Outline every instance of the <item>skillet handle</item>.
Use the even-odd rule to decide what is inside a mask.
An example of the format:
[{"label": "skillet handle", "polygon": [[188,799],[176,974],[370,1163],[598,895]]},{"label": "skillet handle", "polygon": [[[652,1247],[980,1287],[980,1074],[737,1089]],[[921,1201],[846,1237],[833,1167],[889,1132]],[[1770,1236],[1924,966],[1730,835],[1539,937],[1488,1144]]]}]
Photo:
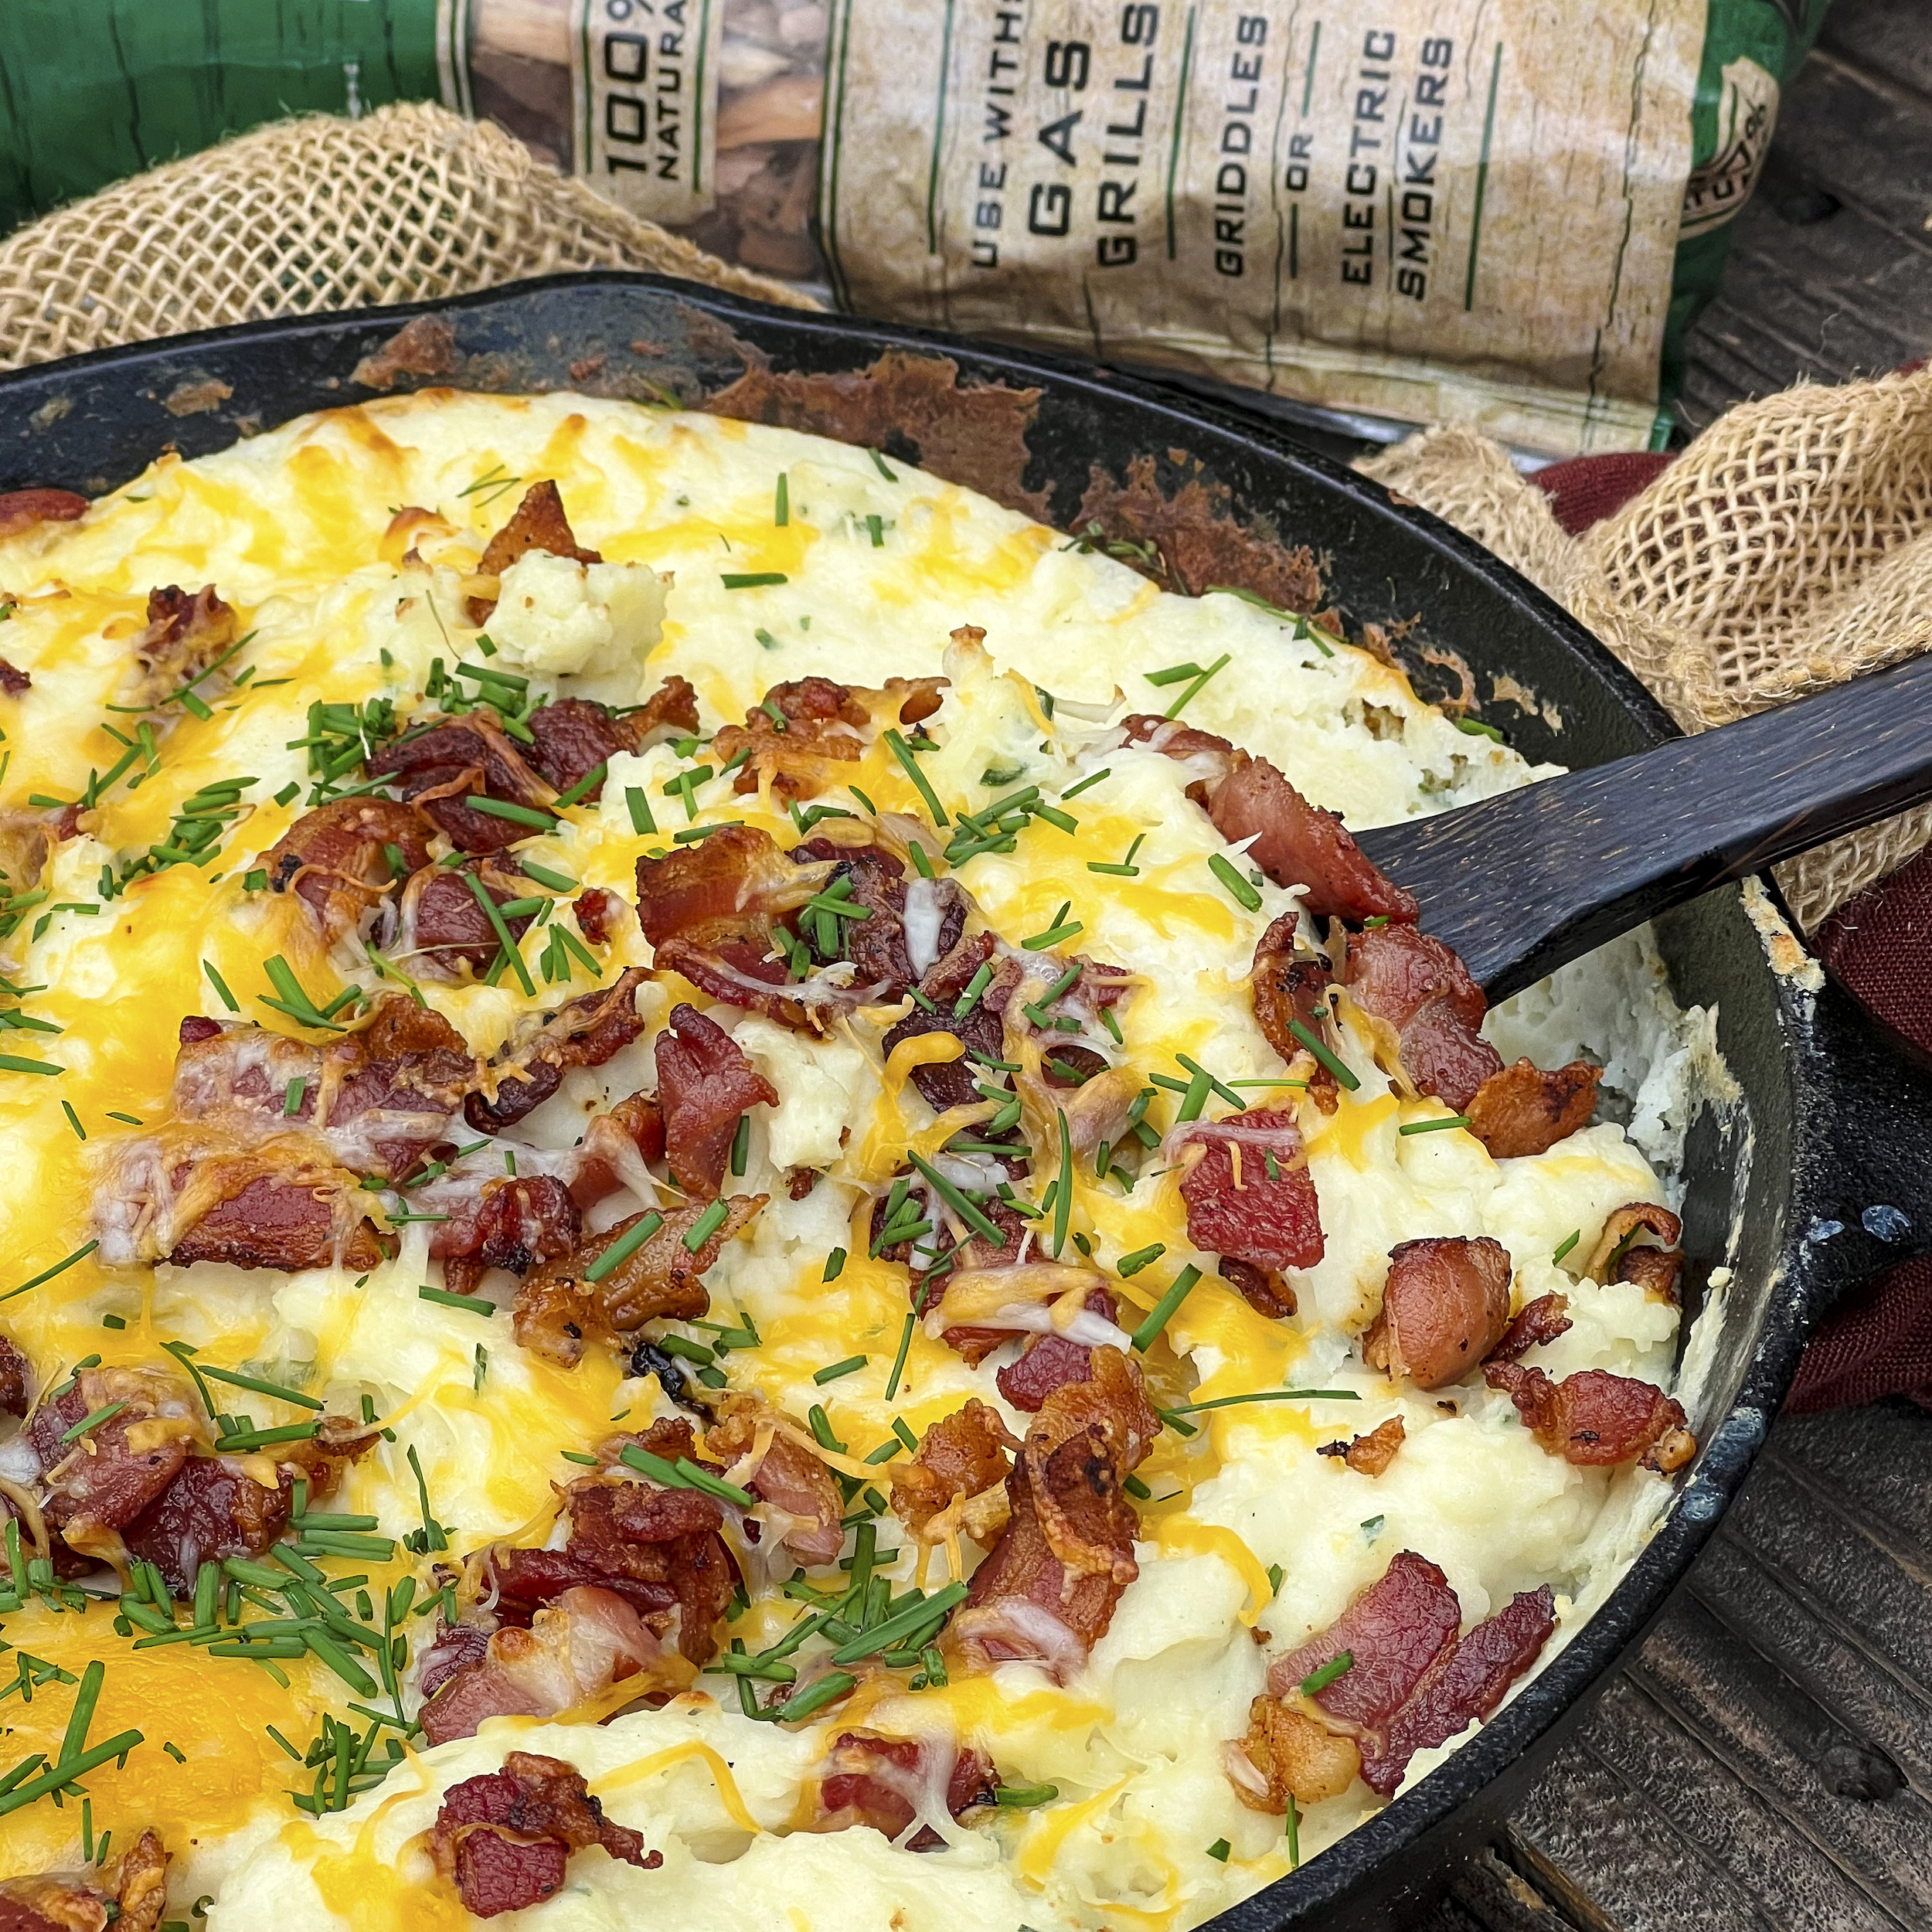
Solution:
[{"label": "skillet handle", "polygon": [[1932,1060],[1873,1019],[1835,981],[1827,979],[1808,1015],[1811,1038],[1799,1102],[1807,1117],[1801,1121],[1793,1200],[1809,1206],[1809,1225],[1790,1228],[1789,1240],[1808,1250],[1810,1315],[1820,1318],[1849,1290],[1900,1262],[1932,1250]]}]

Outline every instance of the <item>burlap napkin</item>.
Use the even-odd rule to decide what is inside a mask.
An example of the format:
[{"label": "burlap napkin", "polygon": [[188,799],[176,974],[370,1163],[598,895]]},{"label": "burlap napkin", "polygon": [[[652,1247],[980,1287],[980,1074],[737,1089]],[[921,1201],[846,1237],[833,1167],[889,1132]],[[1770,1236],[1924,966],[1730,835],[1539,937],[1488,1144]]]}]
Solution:
[{"label": "burlap napkin", "polygon": [[[1932,641],[1932,372],[1833,388],[1808,385],[1732,411],[1626,506],[1574,538],[1497,447],[1468,430],[1443,430],[1413,438],[1364,467],[1495,549],[1567,607],[1657,692],[1688,730],[1702,729],[1893,662]],[[509,134],[428,105],[401,105],[352,122],[314,115],[268,128],[154,171],[49,216],[0,243],[0,366],[17,366],[131,340],[277,315],[452,297],[532,275],[608,266],[668,272],[767,301],[811,306],[795,290],[709,257],[539,162]],[[1783,883],[1806,928],[1932,838],[1932,811],[1922,810],[1844,839],[1786,868]]]}]

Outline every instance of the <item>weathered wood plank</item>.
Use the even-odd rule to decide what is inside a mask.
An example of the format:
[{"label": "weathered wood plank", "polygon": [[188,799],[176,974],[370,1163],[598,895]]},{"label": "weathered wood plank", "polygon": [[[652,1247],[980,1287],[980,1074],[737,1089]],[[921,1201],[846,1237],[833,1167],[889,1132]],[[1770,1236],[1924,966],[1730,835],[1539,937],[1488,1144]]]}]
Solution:
[{"label": "weathered wood plank", "polygon": [[[1783,167],[1818,185],[1891,233],[1898,247],[1932,253],[1932,240],[1923,226],[1932,207],[1932,100],[1822,46],[1813,52],[1791,92],[1789,114],[1781,117],[1774,144]],[[1932,39],[1932,22],[1921,22],[1927,39]]]},{"label": "weathered wood plank", "polygon": [[1932,112],[1932,30],[1923,0],[1833,0],[1819,37],[1818,46],[1901,87],[1910,87],[1928,98],[1927,112]]}]

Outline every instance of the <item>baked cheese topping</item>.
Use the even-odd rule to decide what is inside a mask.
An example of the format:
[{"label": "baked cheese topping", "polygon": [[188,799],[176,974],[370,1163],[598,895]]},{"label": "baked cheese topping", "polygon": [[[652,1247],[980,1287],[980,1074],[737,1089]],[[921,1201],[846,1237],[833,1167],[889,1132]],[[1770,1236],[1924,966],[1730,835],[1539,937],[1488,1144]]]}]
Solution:
[{"label": "baked cheese topping", "polygon": [[[1397,1012],[1373,988],[1402,917],[1319,907],[1320,883],[1268,858],[1284,819],[1225,829],[1261,768],[1356,829],[1462,804],[1538,776],[1502,742],[1461,729],[1368,652],[1237,594],[1172,595],[1114,558],[895,460],[788,431],[611,402],[422,393],[309,417],[193,463],[168,457],[85,511],[0,541],[3,743],[0,1315],[37,1406],[0,1456],[12,1516],[0,1868],[9,1877],[114,1862],[146,1829],[172,1855],[167,1916],[225,1927],[461,1926],[478,1909],[549,1927],[1189,1927],[1313,1856],[1428,1767],[1568,1631],[1638,1545],[1673,1461],[1674,1228],[1662,1207],[1702,1015],[1679,1014],[1645,945],[1628,940],[1492,1015],[1456,1032],[1444,973]],[[1404,1577],[1444,1614],[1444,1670],[1506,1638],[1522,1653],[1430,1713],[1353,1706],[1385,1600]],[[522,1752],[575,1767],[618,1838],[446,1822],[444,1794]],[[1586,1067],[1580,1109],[1537,1151],[1490,1130],[1486,1068],[1525,1056]],[[981,1476],[921,1512],[907,1474],[970,1400],[985,1405]],[[131,1516],[90,1491],[167,1459],[243,1495],[189,1526],[157,1486]],[[605,722],[594,770],[560,783],[538,710],[572,699]],[[1614,1455],[1586,1407],[1614,1377],[1662,1403]],[[509,560],[485,549],[545,482],[568,524]],[[611,1498],[658,1512],[620,1566],[584,1525]],[[1315,993],[1289,1032],[1257,1010],[1264,961]],[[315,814],[381,813],[349,859],[316,845]],[[47,1770],[132,1732],[131,1744],[55,1802]],[[282,1514],[243,1555],[220,1541],[248,1509]],[[1487,1293],[1492,1319],[1474,1345],[1443,1311]],[[709,927],[664,910],[684,878],[709,893]],[[1418,1073],[1447,1037],[1477,1074]],[[1100,1473],[1063,1488],[1070,1432]],[[384,1026],[439,1046],[381,1059]],[[717,1600],[689,1581],[721,1540]]]}]

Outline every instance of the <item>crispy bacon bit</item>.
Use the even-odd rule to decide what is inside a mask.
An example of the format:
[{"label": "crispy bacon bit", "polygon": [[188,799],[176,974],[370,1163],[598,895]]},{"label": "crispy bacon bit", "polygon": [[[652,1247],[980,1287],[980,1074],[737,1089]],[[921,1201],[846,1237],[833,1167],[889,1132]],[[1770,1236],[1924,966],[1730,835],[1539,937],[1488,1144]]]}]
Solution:
[{"label": "crispy bacon bit", "polygon": [[[940,1795],[936,1774],[947,1755],[951,1761],[944,1783],[944,1798],[948,1814],[959,1821],[971,1811],[995,1803],[996,1776],[990,1758],[971,1747],[955,1751],[940,1740],[889,1738],[870,1733],[845,1732],[835,1740],[827,1757],[811,1831],[828,1832],[868,1825],[895,1841],[911,1828],[920,1806]],[[931,1825],[925,1825],[909,1840],[906,1849],[920,1852],[941,1848],[945,1840]]]},{"label": "crispy bacon bit", "polygon": [[31,676],[3,658],[0,658],[0,691],[10,697],[19,698],[32,689]]},{"label": "crispy bacon bit", "polygon": [[[536,743],[529,761],[560,793],[568,791],[619,752],[637,753],[672,734],[697,732],[699,723],[694,689],[686,679],[675,675],[665,679],[641,708],[617,713],[595,701],[576,698],[556,700],[535,708],[526,722]],[[601,779],[581,795],[592,801],[602,797]]]},{"label": "crispy bacon bit", "polygon": [[[47,1491],[43,1509],[47,1522],[78,1544],[87,1531],[120,1530],[130,1523],[174,1481],[186,1460],[189,1442],[196,1433],[191,1392],[173,1376],[151,1369],[96,1368],[84,1369],[33,1411],[25,1434],[42,1464]],[[90,1414],[119,1403],[117,1412],[70,1444],[62,1437]]]},{"label": "crispy bacon bit", "polygon": [[[1608,1216],[1582,1272],[1594,1281],[1634,1281],[1674,1301],[1675,1281],[1682,1257],[1675,1252],[1682,1237],[1681,1219],[1656,1202],[1631,1202],[1617,1208]],[[1646,1232],[1655,1237],[1658,1247],[1638,1246],[1639,1237]]]},{"label": "crispy bacon bit", "polygon": [[646,969],[627,968],[610,987],[575,998],[546,1012],[525,1015],[486,1070],[486,1089],[471,1094],[464,1104],[465,1119],[478,1132],[495,1133],[522,1119],[557,1090],[566,1071],[573,1067],[601,1066],[642,1034],[643,1026],[636,1009],[636,993],[651,976]]},{"label": "crispy bacon bit", "polygon": [[1406,1437],[1406,1424],[1399,1415],[1389,1417],[1374,1430],[1345,1442],[1339,1440],[1320,1445],[1316,1453],[1342,1460],[1351,1470],[1377,1478],[1389,1467]]},{"label": "crispy bacon bit", "polygon": [[1005,1485],[1011,1514],[1009,1525],[972,1577],[968,1599],[954,1619],[954,1632],[969,1664],[983,1671],[1008,1658],[1035,1660],[1064,1682],[1108,1628],[1121,1590],[1138,1574],[1133,1550],[1137,1524],[1121,1485],[1158,1432],[1159,1420],[1147,1404],[1139,1369],[1117,1349],[1103,1345],[1093,1351],[1091,1379],[1065,1386],[1047,1397]]},{"label": "crispy bacon bit", "polygon": [[[1090,1378],[1092,1349],[1061,1334],[1049,1332],[1030,1335],[1019,1359],[996,1372],[995,1380],[1001,1396],[1015,1407],[1031,1413],[1038,1412],[1048,1396],[1065,1385]],[[1095,1287],[1088,1292],[1083,1305],[1087,1311],[1109,1321],[1117,1321],[1117,1307],[1114,1298],[1104,1287]]]},{"label": "crispy bacon bit", "polygon": [[1299,916],[1292,913],[1281,915],[1267,929],[1256,947],[1250,984],[1252,1005],[1263,1033],[1284,1060],[1291,1061],[1307,1050],[1289,1029],[1291,1019],[1318,1033],[1318,1023],[1332,977],[1325,961],[1296,957],[1295,948]]},{"label": "crispy bacon bit", "polygon": [[748,1488],[771,1507],[783,1545],[798,1560],[809,1566],[835,1563],[843,1546],[842,1498],[825,1464],[802,1445],[774,1429],[770,1414],[757,1400],[742,1395],[726,1395],[720,1403],[720,1420],[706,1432],[706,1454],[726,1462],[728,1478]]},{"label": "crispy bacon bit", "polygon": [[1434,1747],[1492,1714],[1511,1685],[1533,1664],[1555,1627],[1553,1590],[1546,1584],[1535,1591],[1519,1593],[1504,1608],[1475,1628],[1439,1659],[1385,1723],[1379,1747],[1366,1737],[1362,1775],[1372,1788],[1384,1797],[1393,1794],[1415,1752]]},{"label": "crispy bacon bit", "polygon": [[1261,1695],[1251,1702],[1248,1734],[1230,1747],[1230,1779],[1240,1801],[1253,1810],[1284,1816],[1291,1797],[1304,1806],[1343,1794],[1359,1773],[1361,1761],[1355,1744],[1276,1696]]},{"label": "crispy bacon bit", "polygon": [[209,584],[191,595],[172,585],[151,590],[147,603],[147,626],[131,640],[131,648],[141,673],[128,702],[143,706],[164,702],[187,680],[200,677],[233,642],[237,631],[237,614]]},{"label": "crispy bacon bit", "polygon": [[536,1905],[561,1887],[570,1852],[597,1845],[611,1856],[645,1869],[662,1865],[662,1853],[645,1854],[643,1838],[634,1831],[610,1823],[574,1765],[536,1753],[512,1752],[500,1771],[472,1777],[448,1788],[429,1835],[429,1849],[440,1876],[457,1885],[467,1910],[481,1918]]},{"label": "crispy bacon bit", "polygon": [[1549,1293],[1529,1301],[1512,1321],[1501,1340],[1490,1352],[1488,1360],[1493,1362],[1515,1362],[1531,1349],[1553,1342],[1572,1327],[1566,1297],[1559,1293]]},{"label": "crispy bacon bit", "polygon": [[590,1120],[569,1181],[572,1196],[580,1209],[586,1209],[626,1184],[645,1199],[653,1198],[645,1164],[662,1158],[665,1141],[662,1116],[653,1097],[637,1094]]},{"label": "crispy bacon bit", "polygon": [[1547,1451],[1578,1466],[1611,1466],[1638,1459],[1644,1468],[1667,1474],[1685,1464],[1696,1453],[1696,1445],[1680,1404],[1647,1382],[1597,1369],[1584,1370],[1554,1382],[1541,1370],[1503,1361],[1488,1364],[1484,1374],[1490,1386],[1508,1393],[1525,1422]]},{"label": "crispy bacon bit", "polygon": [[[904,866],[895,854],[869,842],[848,843],[827,831],[795,846],[790,855],[794,863],[828,862],[833,867],[818,889],[829,891],[842,879],[850,880],[850,900],[869,916],[846,923],[840,935],[858,981],[876,989],[873,995],[883,1002],[903,998],[907,988],[958,944],[971,903],[964,889],[954,880],[906,879]],[[835,820],[830,828],[864,835],[865,828]]]},{"label": "crispy bacon bit", "polygon": [[31,1406],[36,1383],[29,1361],[9,1338],[0,1337],[0,1412],[24,1418]]},{"label": "crispy bacon bit", "polygon": [[[427,864],[427,829],[423,818],[411,806],[387,798],[360,797],[334,800],[302,815],[263,858],[272,891],[292,891],[306,903],[325,940],[332,941],[352,930],[397,877],[416,874]],[[392,846],[403,855],[400,875],[388,853]]]},{"label": "crispy bacon bit", "polygon": [[1233,1257],[1265,1271],[1312,1267],[1321,1260],[1325,1247],[1317,1196],[1294,1115],[1288,1111],[1252,1108],[1219,1121],[1191,1124],[1175,1140],[1183,1160],[1199,1147],[1181,1185],[1188,1213],[1189,1240],[1197,1247]]},{"label": "crispy bacon bit", "polygon": [[1318,917],[1332,916],[1356,923],[1372,916],[1413,923],[1418,910],[1414,897],[1392,883],[1369,862],[1337,816],[1315,808],[1268,760],[1256,758],[1213,734],[1143,713],[1124,720],[1128,743],[1144,744],[1187,766],[1196,776],[1189,793],[1205,805],[1216,828],[1230,845],[1248,840],[1247,857],[1279,886],[1301,888],[1306,908]]},{"label": "crispy bacon bit", "polygon": [[937,709],[944,679],[891,679],[881,691],[845,686],[820,675],[774,685],[746,715],[745,725],[722,726],[713,740],[713,753],[726,764],[749,753],[734,782],[739,793],[755,793],[768,773],[774,794],[783,801],[810,798],[838,778],[837,767],[858,762],[879,723],[915,723]]},{"label": "crispy bacon bit", "polygon": [[371,777],[394,778],[407,800],[447,834],[459,850],[472,854],[498,852],[531,834],[528,825],[475,811],[463,801],[474,794],[532,808],[548,807],[556,794],[487,712],[479,710],[442,723],[431,720],[367,758],[364,768]]},{"label": "crispy bacon bit", "polygon": [[88,498],[69,491],[50,488],[31,488],[0,494],[0,541],[9,539],[44,523],[73,522],[83,515],[88,507]]},{"label": "crispy bacon bit", "polygon": [[1280,1274],[1267,1270],[1233,1257],[1221,1256],[1217,1263],[1217,1271],[1257,1311],[1267,1319],[1291,1318],[1299,1305],[1294,1291]]},{"label": "crispy bacon bit", "polygon": [[[467,972],[481,975],[497,960],[501,947],[495,924],[478,900],[469,881],[476,879],[498,908],[529,896],[531,882],[501,855],[488,854],[464,860],[454,869],[427,863],[411,875],[397,905],[393,949],[420,978],[458,979]],[[503,921],[513,940],[520,940],[534,915],[509,914]]]},{"label": "crispy bacon bit", "polygon": [[147,1829],[117,1862],[111,1880],[91,1870],[83,1874],[53,1873],[24,1876],[0,1882],[0,1932],[100,1932],[111,1923],[119,1932],[156,1932],[166,1904],[166,1872],[170,1858],[157,1833]]},{"label": "crispy bacon bit", "polygon": [[457,1293],[471,1293],[487,1270],[497,1267],[523,1276],[537,1262],[570,1253],[580,1235],[581,1218],[568,1185],[556,1176],[539,1175],[513,1179],[493,1178],[432,1230],[430,1253],[444,1262],[445,1288]]},{"label": "crispy bacon bit", "polygon": [[573,903],[580,930],[586,940],[594,946],[609,944],[614,926],[625,909],[624,903],[617,893],[594,886],[581,892]]},{"label": "crispy bacon bit", "polygon": [[679,1186],[706,1197],[716,1195],[723,1179],[740,1117],[753,1105],[777,1106],[779,1094],[723,1028],[686,1003],[672,1010],[667,1029],[655,1043],[659,1106],[664,1117],[667,1161]]},{"label": "crispy bacon bit", "polygon": [[1351,997],[1360,1011],[1387,1024],[1396,1036],[1396,1051],[1383,1060],[1389,1070],[1399,1073],[1419,1092],[1433,1094],[1458,1113],[1465,1111],[1485,1081],[1502,1068],[1501,1056],[1478,1033],[1488,1002],[1456,954],[1442,943],[1410,926],[1394,924],[1349,936],[1345,981]]},{"label": "crispy bacon bit", "polygon": [[247,1269],[270,1269],[287,1273],[331,1264],[364,1273],[379,1265],[394,1244],[391,1238],[378,1235],[369,1219],[374,1202],[354,1173],[277,1145],[254,1155],[215,1158],[195,1165],[183,1196],[175,1204],[175,1240],[166,1258],[179,1267],[210,1260]]},{"label": "crispy bacon bit", "polygon": [[1466,1107],[1471,1131],[1496,1159],[1539,1155],[1588,1124],[1594,1109],[1602,1069],[1580,1060],[1553,1070],[1539,1070],[1526,1056],[1486,1078]]},{"label": "crispy bacon bit", "polygon": [[[46,820],[39,814],[13,809],[0,809],[0,880],[4,882],[9,896],[26,893],[38,887],[46,868],[51,845]],[[56,830],[56,837],[67,835]]]},{"label": "crispy bacon bit", "polygon": [[[1016,1267],[1029,1234],[1029,1224],[1002,1201],[992,1198],[984,1203],[982,1211],[1002,1234],[998,1247],[975,1233],[955,1245],[951,1228],[935,1236],[936,1253],[932,1265],[937,1269],[949,1253],[957,1253],[959,1260],[947,1276],[949,1289],[975,1272]],[[944,1328],[942,1339],[973,1367],[1010,1339],[1010,1330],[954,1323]],[[910,1291],[915,1308],[923,1311],[931,1299],[927,1275],[915,1270]],[[912,1260],[911,1243],[881,1252],[891,1259]],[[874,1214],[883,1213],[883,1199]]]},{"label": "crispy bacon bit", "polygon": [[1381,1311],[1364,1350],[1369,1363],[1430,1390],[1459,1379],[1478,1366],[1495,1347],[1509,1325],[1512,1261],[1508,1252],[1492,1238],[1434,1237],[1402,1243],[1391,1251]]},{"label": "crispy bacon bit", "polygon": [[[479,559],[476,573],[480,577],[498,578],[532,550],[588,564],[601,563],[601,553],[578,547],[555,481],[543,480],[530,485],[508,522],[492,536]],[[488,623],[498,601],[495,596],[472,596],[467,600],[471,622],[479,628]]]},{"label": "crispy bacon bit", "polygon": [[964,1531],[984,1546],[1005,1524],[1009,1511],[1003,1486],[1013,1466],[1008,1451],[1013,1442],[995,1411],[975,1398],[969,1398],[961,1408],[929,1425],[912,1461],[895,1469],[891,1478],[893,1510],[913,1536],[923,1542],[937,1542]]},{"label": "crispy bacon bit", "polygon": [[693,1254],[683,1240],[706,1210],[698,1203],[665,1209],[662,1227],[634,1253],[596,1283],[586,1281],[583,1271],[643,1217],[635,1215],[605,1231],[582,1238],[567,1256],[543,1261],[524,1277],[512,1310],[518,1342],[567,1367],[580,1360],[587,1338],[615,1347],[621,1334],[634,1331],[654,1318],[688,1319],[704,1315],[710,1304],[701,1277],[714,1264],[723,1247],[749,1223],[767,1196],[729,1196],[726,1216]]}]

